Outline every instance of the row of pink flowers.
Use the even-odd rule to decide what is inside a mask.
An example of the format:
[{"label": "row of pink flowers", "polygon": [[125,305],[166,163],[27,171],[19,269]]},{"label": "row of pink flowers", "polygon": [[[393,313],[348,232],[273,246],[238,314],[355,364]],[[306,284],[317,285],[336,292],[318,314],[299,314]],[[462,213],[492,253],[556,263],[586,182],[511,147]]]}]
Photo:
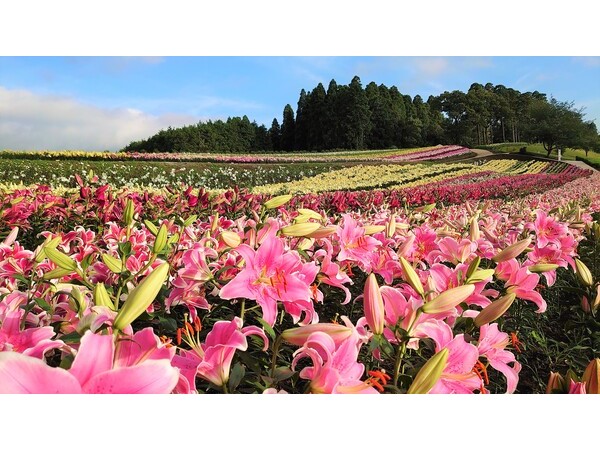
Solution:
[{"label": "row of pink flowers", "polygon": [[458,156],[467,154],[471,152],[471,149],[461,146],[451,145],[449,146],[441,146],[430,149],[425,149],[421,151],[409,152],[402,154],[387,156],[383,158],[387,161],[402,162],[410,162],[430,160],[439,160]]}]

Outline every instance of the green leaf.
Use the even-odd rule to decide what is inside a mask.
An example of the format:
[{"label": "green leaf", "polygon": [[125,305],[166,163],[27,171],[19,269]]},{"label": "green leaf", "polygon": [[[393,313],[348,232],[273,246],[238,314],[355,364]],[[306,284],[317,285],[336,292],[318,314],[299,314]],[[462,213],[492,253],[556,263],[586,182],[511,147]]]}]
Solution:
[{"label": "green leaf", "polygon": [[42,298],[34,298],[35,303],[45,311],[47,312],[51,312],[52,310],[52,306]]},{"label": "green leaf", "polygon": [[260,318],[257,318],[258,322],[263,326],[263,328],[272,340],[274,340],[276,339],[276,335],[273,329],[267,322]]},{"label": "green leaf", "polygon": [[277,367],[274,372],[274,379],[278,382],[283,381],[291,377],[295,374],[295,371],[291,370],[291,368],[284,366],[280,367]]},{"label": "green leaf", "polygon": [[159,322],[162,329],[166,331],[172,332],[176,332],[177,330],[177,322],[174,318],[170,317],[159,317]]},{"label": "green leaf", "polygon": [[228,381],[229,392],[232,392],[236,390],[243,378],[245,374],[245,369],[243,365],[239,363],[236,363],[231,370],[230,374],[229,383]]}]

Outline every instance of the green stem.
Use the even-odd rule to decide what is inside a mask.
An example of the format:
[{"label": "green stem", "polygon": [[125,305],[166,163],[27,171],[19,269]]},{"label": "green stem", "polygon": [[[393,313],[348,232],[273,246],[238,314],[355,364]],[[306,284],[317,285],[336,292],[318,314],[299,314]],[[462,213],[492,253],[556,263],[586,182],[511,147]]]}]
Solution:
[{"label": "green stem", "polygon": [[397,386],[400,373],[400,371],[401,363],[404,357],[406,350],[406,343],[404,340],[401,345],[398,349],[398,350],[394,367],[394,371],[393,382],[394,386]]},{"label": "green stem", "polygon": [[281,342],[281,336],[279,335],[276,339],[273,345],[273,354],[271,364],[271,371],[270,375],[272,379],[273,378],[276,367],[276,363],[279,349]]},{"label": "green stem", "polygon": [[243,324],[244,319],[245,309],[245,298],[243,298],[241,302],[241,308],[240,317]]}]

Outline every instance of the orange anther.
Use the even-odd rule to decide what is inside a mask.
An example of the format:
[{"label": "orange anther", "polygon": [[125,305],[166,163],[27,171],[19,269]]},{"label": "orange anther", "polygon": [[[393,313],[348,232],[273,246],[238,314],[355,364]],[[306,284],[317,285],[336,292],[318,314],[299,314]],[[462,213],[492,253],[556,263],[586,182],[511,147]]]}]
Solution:
[{"label": "orange anther", "polygon": [[513,332],[511,332],[511,343],[514,349],[519,353],[521,353],[521,349],[522,345],[521,341],[518,338],[517,333]]}]

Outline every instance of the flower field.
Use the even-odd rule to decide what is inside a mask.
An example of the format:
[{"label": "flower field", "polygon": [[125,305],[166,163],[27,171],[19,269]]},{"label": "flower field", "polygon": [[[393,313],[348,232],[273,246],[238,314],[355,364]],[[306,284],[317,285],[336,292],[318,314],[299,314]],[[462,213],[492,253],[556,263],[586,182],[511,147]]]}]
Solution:
[{"label": "flower field", "polygon": [[303,173],[284,181],[251,179],[243,190],[205,184],[182,187],[167,180],[155,190],[139,189],[143,184],[112,183],[90,172],[45,185],[14,185],[6,181],[0,192],[0,393],[245,393],[274,394],[309,393],[599,393],[600,376],[600,288],[598,252],[600,245],[600,175],[568,164],[537,161],[494,160],[479,164],[452,163],[420,164],[421,159],[457,155],[461,147],[407,151],[414,163],[362,165]]}]

